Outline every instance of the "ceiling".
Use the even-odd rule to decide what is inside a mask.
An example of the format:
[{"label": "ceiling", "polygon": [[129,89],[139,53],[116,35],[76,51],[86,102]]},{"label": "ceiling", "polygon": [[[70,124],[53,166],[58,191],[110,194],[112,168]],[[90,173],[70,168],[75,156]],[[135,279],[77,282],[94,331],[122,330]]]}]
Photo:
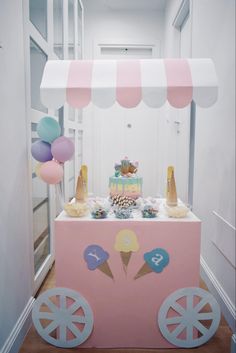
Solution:
[{"label": "ceiling", "polygon": [[94,10],[104,9],[119,10],[157,10],[161,11],[164,10],[167,2],[167,0],[82,0],[85,9]]}]

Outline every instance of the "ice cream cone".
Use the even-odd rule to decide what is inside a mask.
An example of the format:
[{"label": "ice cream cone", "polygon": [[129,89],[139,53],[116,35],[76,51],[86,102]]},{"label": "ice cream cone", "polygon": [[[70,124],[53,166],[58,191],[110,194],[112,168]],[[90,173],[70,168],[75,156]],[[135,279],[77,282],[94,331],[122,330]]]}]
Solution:
[{"label": "ice cream cone", "polygon": [[112,272],[109,265],[107,261],[104,262],[96,268],[98,269],[105,274],[111,278],[114,279]]},{"label": "ice cream cone", "polygon": [[82,165],[81,167],[81,171],[84,187],[85,197],[89,196],[88,195],[88,169],[86,165]]},{"label": "ice cream cone", "polygon": [[119,252],[120,254],[123,266],[124,272],[127,273],[127,269],[132,253],[133,252],[137,252],[139,249],[139,244],[137,238],[137,237],[134,231],[130,229],[122,229],[117,233],[116,238],[115,247],[114,245],[115,250]]},{"label": "ice cream cone", "polygon": [[77,201],[84,202],[85,198],[84,186],[83,179],[81,173],[80,174],[78,177],[77,182],[76,192],[76,196],[75,196]]},{"label": "ice cream cone", "polygon": [[124,271],[127,272],[128,263],[129,263],[132,253],[132,251],[127,252],[121,251],[120,254],[123,265]]},{"label": "ice cream cone", "polygon": [[147,263],[144,263],[142,267],[139,270],[137,274],[136,274],[134,278],[135,280],[149,273],[153,272],[153,270],[149,267]]},{"label": "ice cream cone", "polygon": [[169,206],[177,206],[177,196],[175,180],[174,173],[174,167],[170,166],[168,167],[167,176],[167,193],[166,204]]}]

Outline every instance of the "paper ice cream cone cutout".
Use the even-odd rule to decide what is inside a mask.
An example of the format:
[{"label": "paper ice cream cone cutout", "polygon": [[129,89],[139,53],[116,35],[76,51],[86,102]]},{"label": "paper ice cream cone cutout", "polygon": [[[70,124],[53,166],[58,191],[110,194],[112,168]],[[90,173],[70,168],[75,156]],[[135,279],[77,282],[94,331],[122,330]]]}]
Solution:
[{"label": "paper ice cream cone cutout", "polygon": [[98,269],[109,277],[113,279],[114,279],[112,272],[109,265],[107,261],[105,261],[105,262],[98,266],[97,269]]},{"label": "paper ice cream cone cutout", "polygon": [[162,272],[164,268],[168,265],[169,261],[169,255],[165,249],[160,248],[156,248],[144,254],[144,260],[145,262],[134,277],[135,280],[151,272],[158,273]]},{"label": "paper ice cream cone cutout", "polygon": [[132,252],[135,252],[139,250],[139,244],[137,238],[137,237],[134,231],[127,229],[123,229],[117,233],[116,238],[115,246],[114,247],[116,251],[120,252],[120,254],[124,270],[127,274],[127,271],[128,265],[132,255]]},{"label": "paper ice cream cone cutout", "polygon": [[84,254],[84,260],[86,261],[88,269],[93,271],[94,270],[98,269],[102,272],[109,277],[113,279],[114,278],[111,270],[109,265],[107,261],[109,257],[109,255],[101,246],[97,245],[90,245],[85,249]]},{"label": "paper ice cream cone cutout", "polygon": [[134,279],[136,279],[145,275],[149,273],[153,272],[152,267],[151,269],[147,263],[144,263],[143,265],[135,276]]},{"label": "paper ice cream cone cutout", "polygon": [[121,251],[120,254],[124,269],[125,272],[127,272],[128,263],[129,263],[132,253],[132,251],[127,252]]}]

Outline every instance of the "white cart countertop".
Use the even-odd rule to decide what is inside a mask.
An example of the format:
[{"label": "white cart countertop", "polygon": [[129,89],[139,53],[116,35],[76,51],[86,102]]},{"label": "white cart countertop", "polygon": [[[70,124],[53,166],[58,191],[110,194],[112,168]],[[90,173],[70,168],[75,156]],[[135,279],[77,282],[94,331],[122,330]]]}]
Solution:
[{"label": "white cart countertop", "polygon": [[[124,219],[120,219],[116,218],[113,212],[111,211],[106,218],[102,219],[96,219],[92,218],[91,214],[89,212],[87,216],[79,217],[72,217],[67,215],[65,211],[63,211],[57,216],[56,221],[72,221],[79,222],[83,221],[100,222],[109,222],[111,221],[118,222],[122,221],[127,222],[137,221],[148,222],[185,222],[200,222],[200,220],[193,212],[189,211],[185,218],[176,218],[168,217],[165,207],[166,203],[166,199],[156,199],[158,204],[159,211],[156,218],[143,218],[140,210],[136,209],[132,210],[132,218]],[[178,204],[179,206],[183,205],[182,201],[178,199]]]}]

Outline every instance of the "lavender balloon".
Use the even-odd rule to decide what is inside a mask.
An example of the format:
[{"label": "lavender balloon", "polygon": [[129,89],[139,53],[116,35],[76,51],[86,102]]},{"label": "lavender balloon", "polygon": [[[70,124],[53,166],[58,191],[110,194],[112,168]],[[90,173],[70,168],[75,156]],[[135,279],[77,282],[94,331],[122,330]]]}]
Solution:
[{"label": "lavender balloon", "polygon": [[54,158],[55,159],[60,162],[64,162],[68,160],[73,156],[74,152],[74,146],[73,142],[69,138],[62,136],[54,140],[51,147],[51,151]]},{"label": "lavender balloon", "polygon": [[34,158],[35,159],[40,162],[46,162],[52,160],[53,157],[51,151],[51,145],[48,143],[41,140],[37,140],[39,141],[34,142],[31,147],[31,153]]}]

